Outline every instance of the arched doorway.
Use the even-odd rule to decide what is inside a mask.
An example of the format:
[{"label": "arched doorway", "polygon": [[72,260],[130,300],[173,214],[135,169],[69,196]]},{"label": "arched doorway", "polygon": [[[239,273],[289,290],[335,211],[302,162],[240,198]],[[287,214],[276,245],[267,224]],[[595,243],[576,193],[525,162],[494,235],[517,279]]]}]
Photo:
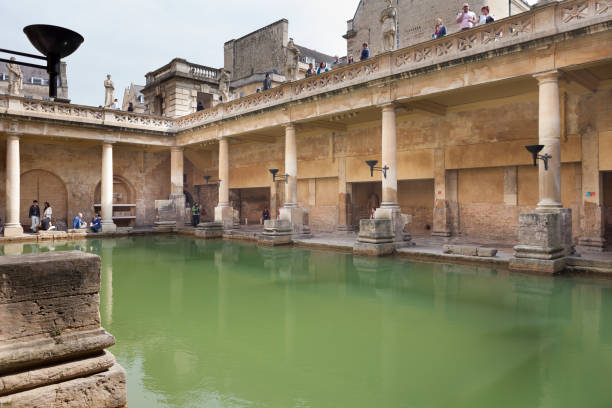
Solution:
[{"label": "arched doorway", "polygon": [[[113,221],[119,226],[131,226],[135,222],[136,218],[135,190],[127,180],[120,176],[115,175],[113,178]],[[101,197],[101,181],[96,186],[94,193],[94,201],[95,211],[100,211]]]},{"label": "arched doorway", "polygon": [[20,215],[20,221],[27,232],[31,223],[28,216],[30,206],[34,200],[38,200],[42,217],[45,201],[49,202],[53,210],[53,214],[52,221],[57,228],[65,231],[67,223],[67,191],[64,183],[59,177],[48,171],[36,169],[25,172],[21,175],[20,186],[21,195],[20,200],[21,208]]}]

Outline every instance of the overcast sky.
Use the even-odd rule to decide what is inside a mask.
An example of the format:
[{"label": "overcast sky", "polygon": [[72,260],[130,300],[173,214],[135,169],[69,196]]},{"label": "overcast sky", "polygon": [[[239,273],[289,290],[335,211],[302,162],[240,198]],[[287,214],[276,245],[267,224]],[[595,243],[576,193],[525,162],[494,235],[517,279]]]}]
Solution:
[{"label": "overcast sky", "polygon": [[100,1],[68,0],[52,0],[18,1],[0,0],[0,15],[2,19],[2,31],[0,47],[38,54],[21,30],[28,24],[50,24],[63,26],[84,35],[85,41],[75,53],[64,60],[68,62],[69,95],[73,103],[97,106],[104,103],[103,82],[107,73],[111,73],[115,86],[115,94],[121,101],[124,89],[132,82],[144,85],[146,73],[164,65],[177,56],[193,62],[217,68],[223,66],[223,42],[237,38],[282,18],[289,19],[289,36],[294,38],[296,43],[332,55],[346,55],[346,41],[341,37],[346,31],[346,21],[352,18],[359,0],[173,0],[104,0]]}]

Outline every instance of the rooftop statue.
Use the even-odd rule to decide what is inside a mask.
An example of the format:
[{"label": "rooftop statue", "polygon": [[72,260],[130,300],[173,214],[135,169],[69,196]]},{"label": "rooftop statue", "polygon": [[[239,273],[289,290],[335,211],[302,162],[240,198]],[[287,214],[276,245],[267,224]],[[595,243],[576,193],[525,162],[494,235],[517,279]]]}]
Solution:
[{"label": "rooftop statue", "polygon": [[293,81],[297,80],[298,73],[299,69],[299,57],[301,53],[299,49],[295,45],[292,38],[290,38],[285,49],[285,56],[286,60],[285,69],[285,77],[287,81]]},{"label": "rooftop statue", "polygon": [[230,81],[230,74],[228,70],[222,68],[219,73],[219,79],[218,77],[219,85],[219,91],[221,95],[222,101],[225,102],[229,101]]},{"label": "rooftop statue", "polygon": [[382,35],[383,51],[391,51],[395,49],[396,42],[397,22],[397,8],[391,5],[391,0],[386,0],[388,6],[382,11],[380,20],[382,25]]},{"label": "rooftop statue", "polygon": [[104,82],[105,92],[105,102],[104,106],[106,107],[110,107],[113,103],[114,99],[114,86],[110,73],[109,75],[108,73],[107,78]]},{"label": "rooftop statue", "polygon": [[[9,95],[19,96],[21,92],[23,85],[23,75],[20,68],[17,64],[9,63],[6,64],[8,71],[8,91]],[[15,57],[11,57],[10,60],[15,62]]]}]

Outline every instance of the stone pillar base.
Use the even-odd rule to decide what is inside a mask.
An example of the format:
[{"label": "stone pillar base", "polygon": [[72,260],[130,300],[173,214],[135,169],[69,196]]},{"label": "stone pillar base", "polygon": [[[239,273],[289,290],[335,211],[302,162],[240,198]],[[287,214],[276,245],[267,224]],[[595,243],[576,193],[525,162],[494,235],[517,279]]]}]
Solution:
[{"label": "stone pillar base", "polygon": [[214,222],[222,224],[224,230],[231,230],[234,226],[234,211],[232,207],[228,206],[224,206],[220,207],[219,206],[214,208]]},{"label": "stone pillar base", "polygon": [[223,224],[218,222],[208,222],[204,223],[197,224],[195,235],[200,238],[209,239],[221,238],[223,235]]},{"label": "stone pillar base", "polygon": [[115,223],[112,221],[106,221],[102,220],[100,225],[100,232],[109,233],[116,232],[117,228]]},{"label": "stone pillar base", "polygon": [[561,272],[565,269],[565,257],[573,252],[573,246],[571,242],[571,210],[567,209],[545,211],[537,211],[533,213],[519,214],[519,245],[514,247],[515,254],[509,263],[509,268],[514,271],[553,274]]},{"label": "stone pillar base", "polygon": [[264,232],[258,236],[258,245],[270,246],[287,245],[292,243],[292,228],[291,223],[287,220],[277,219],[279,220],[264,220]]},{"label": "stone pillar base", "polygon": [[306,218],[304,209],[300,207],[281,207],[280,210],[279,220],[285,220],[289,221],[292,229],[292,233],[294,238],[308,238],[312,237],[310,228],[305,221]]},{"label": "stone pillar base", "polygon": [[23,229],[21,225],[19,224],[10,224],[6,223],[4,227],[3,236],[8,237],[23,235]]},{"label": "stone pillar base", "polygon": [[351,233],[355,231],[355,229],[353,225],[338,225],[336,229],[339,232],[344,232]]},{"label": "stone pillar base", "polygon": [[393,254],[396,248],[396,244],[391,219],[361,219],[358,238],[353,248],[354,255],[373,256],[383,256]]},{"label": "stone pillar base", "polygon": [[[376,209],[374,219],[386,219],[391,220],[391,229],[395,246],[395,248],[400,248],[415,245],[411,242],[410,225],[411,227],[412,216],[407,214],[402,214],[399,206],[395,207],[383,207]],[[360,232],[361,230],[361,222],[360,224]]]},{"label": "stone pillar base", "polygon": [[606,238],[602,237],[580,237],[578,244],[582,250],[594,252],[603,252],[607,246],[607,242]]},{"label": "stone pillar base", "polygon": [[177,228],[176,221],[155,221],[153,226],[153,230],[157,232],[176,232]]}]

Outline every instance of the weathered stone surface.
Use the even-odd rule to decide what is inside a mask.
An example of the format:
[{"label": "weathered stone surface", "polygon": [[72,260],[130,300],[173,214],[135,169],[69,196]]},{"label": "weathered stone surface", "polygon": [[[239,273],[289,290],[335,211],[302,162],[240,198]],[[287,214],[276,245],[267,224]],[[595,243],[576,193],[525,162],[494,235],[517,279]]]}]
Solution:
[{"label": "weathered stone surface", "polygon": [[264,232],[258,236],[258,245],[271,246],[287,245],[292,243],[293,230],[291,221],[286,219],[274,219],[272,220],[265,220],[264,225]]},{"label": "weathered stone surface", "polygon": [[566,265],[565,258],[547,259],[519,258],[515,257],[510,259],[509,264],[509,269],[513,271],[530,273],[551,274],[555,274],[564,270]]},{"label": "weathered stone surface", "polygon": [[393,242],[379,243],[358,242],[355,243],[353,250],[353,254],[363,256],[383,256],[390,255],[394,253],[396,247]]},{"label": "weathered stone surface", "polygon": [[0,377],[0,396],[46,385],[66,381],[74,378],[81,377],[101,372],[107,370],[115,364],[115,358],[110,352],[104,351],[101,355],[65,363],[56,364],[28,371],[8,374]]},{"label": "weathered stone surface", "polygon": [[364,219],[360,220],[360,226],[358,238],[358,242],[367,243],[386,243],[394,241],[394,235],[392,227],[392,220],[384,218],[385,219]]},{"label": "weathered stone surface", "polygon": [[477,249],[477,255],[480,257],[493,257],[497,255],[498,250],[493,248],[479,247]]},{"label": "weathered stone surface", "polygon": [[176,221],[155,221],[153,225],[153,227],[154,231],[159,232],[175,232],[177,229]]},{"label": "weathered stone surface", "polygon": [[556,248],[562,246],[561,235],[561,218],[559,213],[548,212],[542,213],[535,212],[531,213],[523,213],[519,215],[519,232],[518,236],[520,245],[538,247]]},{"label": "weathered stone surface", "polygon": [[0,397],[0,407],[41,408],[117,408],[126,406],[126,376],[122,367],[115,364],[109,370],[82,378],[78,378],[21,392]]},{"label": "weathered stone surface", "polygon": [[292,226],[290,220],[282,219],[273,219],[269,220],[264,220],[264,233],[292,233]]},{"label": "weathered stone surface", "polygon": [[207,239],[220,238],[222,237],[224,232],[223,228],[223,224],[218,222],[208,222],[204,223],[200,223],[196,228],[195,235],[198,237]]},{"label": "weathered stone surface", "polygon": [[57,230],[46,231],[40,230],[38,233],[38,240],[52,240],[67,239],[69,234],[65,231],[55,231]]}]

